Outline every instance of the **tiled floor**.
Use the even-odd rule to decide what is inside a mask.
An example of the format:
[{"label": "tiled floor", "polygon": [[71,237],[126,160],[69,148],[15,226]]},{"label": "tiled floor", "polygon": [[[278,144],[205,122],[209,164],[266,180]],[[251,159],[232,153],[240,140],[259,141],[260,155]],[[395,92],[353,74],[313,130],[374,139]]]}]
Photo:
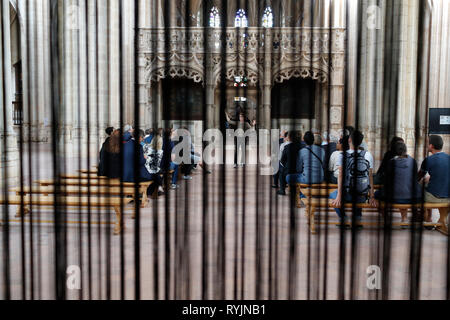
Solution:
[{"label": "tiled floor", "polygon": [[[190,299],[214,298],[239,299],[271,298],[276,299],[337,299],[342,292],[345,298],[366,299],[381,298],[382,292],[392,299],[408,299],[410,295],[409,284],[410,270],[411,230],[394,229],[390,237],[380,229],[366,227],[353,237],[351,231],[345,231],[342,241],[339,229],[334,226],[322,226],[318,235],[311,235],[302,209],[290,209],[288,196],[277,196],[270,186],[270,177],[257,175],[256,165],[233,170],[232,166],[217,167],[213,168],[213,174],[204,176],[198,168],[192,181],[180,181],[180,190],[172,190],[140,211],[140,292],[143,299],[163,298]],[[124,282],[124,298],[133,299],[135,287],[135,220],[131,219],[131,206],[125,215],[126,230],[123,235],[123,252],[121,248],[121,237],[112,235],[113,212],[91,211],[92,222],[88,231],[87,211],[68,210],[66,229],[67,265],[80,266],[82,275],[81,290],[67,289],[67,299],[78,299],[81,293],[85,299],[119,299],[121,295],[121,277]],[[23,230],[20,221],[14,218],[15,208],[10,207],[9,239],[10,247],[9,257],[11,294],[13,299],[21,299],[23,284],[27,298],[31,298],[31,278],[33,282],[34,298],[51,299],[55,297],[55,237],[52,207],[34,211],[32,227],[27,218]],[[435,231],[423,230],[420,270],[420,299],[445,299],[446,281],[447,238]],[[371,265],[383,266],[383,256],[389,257],[389,279],[382,283],[382,290],[368,290],[367,285],[367,268]],[[51,151],[43,144],[38,157],[33,157],[33,173],[39,172],[39,178],[51,177]],[[5,228],[0,231],[2,238],[0,250],[0,298],[4,298]],[[78,161],[67,157],[65,172],[76,172]],[[376,214],[365,214],[364,219],[377,219]],[[341,241],[344,245],[345,254],[340,258]],[[297,223],[295,233],[291,229],[293,221]],[[336,220],[334,212],[329,214],[330,219]],[[87,161],[83,160],[81,167],[86,168]],[[339,279],[343,279],[345,286],[339,285]],[[34,173],[33,180],[38,178]]]}]

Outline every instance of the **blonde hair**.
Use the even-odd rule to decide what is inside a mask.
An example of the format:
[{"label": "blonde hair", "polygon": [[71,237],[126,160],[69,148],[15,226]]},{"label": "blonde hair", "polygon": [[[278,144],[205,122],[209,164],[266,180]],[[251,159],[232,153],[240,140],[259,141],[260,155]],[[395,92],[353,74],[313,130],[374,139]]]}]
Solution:
[{"label": "blonde hair", "polygon": [[162,150],[162,146],[163,142],[162,137],[158,134],[154,136],[150,144],[150,147],[155,150]]}]

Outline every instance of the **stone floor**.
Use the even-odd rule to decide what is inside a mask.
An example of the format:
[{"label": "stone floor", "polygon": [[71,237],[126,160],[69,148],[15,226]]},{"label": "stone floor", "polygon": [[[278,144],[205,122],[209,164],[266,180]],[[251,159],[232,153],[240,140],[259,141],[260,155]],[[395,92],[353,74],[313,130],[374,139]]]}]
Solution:
[{"label": "stone floor", "polygon": [[[339,292],[347,299],[378,299],[383,295],[391,299],[408,299],[410,295],[410,259],[412,230],[393,229],[390,237],[378,228],[367,227],[355,233],[354,239],[349,229],[341,239],[340,230],[333,225],[321,227],[318,234],[310,235],[303,209],[291,209],[289,196],[277,196],[270,186],[270,177],[258,175],[255,165],[237,169],[227,165],[214,167],[211,175],[204,176],[200,169],[196,170],[191,181],[180,181],[180,188],[149,202],[148,207],[140,210],[139,244],[140,248],[140,280],[136,279],[135,220],[131,219],[132,205],[127,210],[124,221],[126,228],[122,237],[112,235],[114,213],[91,210],[92,224],[88,224],[88,211],[71,210],[67,212],[66,232],[67,266],[80,266],[82,276],[81,290],[67,288],[67,299],[121,299],[134,299],[136,280],[140,285],[141,299],[309,299],[339,299]],[[33,299],[53,299],[55,295],[55,237],[52,207],[33,211],[33,224],[26,217],[24,226],[14,217],[15,209],[12,205],[9,209],[9,276],[12,299],[31,298],[31,284],[33,284]],[[420,299],[444,299],[446,290],[447,254],[448,243],[446,237],[435,231],[424,230],[421,244],[420,275]],[[51,154],[48,146],[40,145],[38,155],[32,157],[32,180],[52,177]],[[383,256],[391,259],[384,269],[389,271],[389,279],[385,279],[381,290],[369,290],[367,268],[372,265],[383,266]],[[0,258],[0,299],[5,297],[5,229],[1,227]],[[77,168],[86,168],[87,162],[68,157],[63,160],[66,172],[75,172]],[[377,220],[377,214],[364,214],[365,220]],[[337,221],[333,212],[328,215],[330,220]],[[24,163],[24,173],[28,172],[28,165]],[[343,246],[345,254],[341,256],[340,251]],[[390,239],[390,245],[383,246]]]}]

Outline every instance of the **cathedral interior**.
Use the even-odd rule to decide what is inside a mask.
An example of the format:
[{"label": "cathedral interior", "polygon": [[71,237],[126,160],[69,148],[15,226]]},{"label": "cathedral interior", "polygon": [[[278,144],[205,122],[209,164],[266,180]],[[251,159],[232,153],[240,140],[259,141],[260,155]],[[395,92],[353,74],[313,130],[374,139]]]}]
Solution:
[{"label": "cathedral interior", "polygon": [[[271,187],[272,175],[262,174],[260,145],[270,142],[259,139],[257,144],[243,147],[250,165],[233,168],[234,142],[224,148],[223,163],[194,169],[193,181],[180,179],[178,189],[164,188],[164,196],[149,197],[148,205],[141,207],[132,194],[121,205],[122,218],[99,197],[89,200],[97,186],[90,179],[102,181],[96,174],[106,128],[144,130],[188,130],[192,138],[192,154],[201,158],[206,147],[205,132],[211,128],[225,134],[232,120],[239,124],[241,114],[250,127],[274,133],[278,140],[280,132],[310,132],[336,143],[350,126],[360,131],[378,169],[393,137],[402,137],[409,155],[420,165],[428,155],[429,136],[434,133],[443,137],[443,152],[450,153],[450,0],[15,0],[1,0],[0,101],[0,172],[2,197],[0,223],[0,299],[346,299],[449,299],[448,236],[414,226],[406,230],[379,224],[381,213],[369,211],[370,224],[361,231],[343,231],[327,224],[326,209],[320,211],[317,231],[310,235],[310,204],[297,208],[295,186],[288,188],[288,197],[279,197]],[[383,289],[371,290],[366,287],[366,268],[372,265],[382,265]],[[66,286],[67,267],[79,266],[82,285],[74,290]],[[72,175],[73,189],[79,188],[79,202],[69,200],[64,175]],[[52,190],[48,191],[23,192],[42,180],[55,182]],[[434,224],[443,215],[439,208],[431,209]],[[397,211],[387,225],[401,222]],[[112,234],[118,222],[122,230],[119,237]],[[120,195],[129,187],[119,183]],[[136,194],[141,186],[135,181]]]}]

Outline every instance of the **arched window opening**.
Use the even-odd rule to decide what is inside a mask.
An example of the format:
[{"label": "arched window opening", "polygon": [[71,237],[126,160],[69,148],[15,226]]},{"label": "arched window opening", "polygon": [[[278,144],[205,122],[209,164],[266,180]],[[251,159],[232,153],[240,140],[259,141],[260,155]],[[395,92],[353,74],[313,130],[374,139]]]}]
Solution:
[{"label": "arched window opening", "polygon": [[245,10],[241,9],[239,9],[236,14],[235,21],[235,27],[244,28],[248,27],[248,19]]},{"label": "arched window opening", "polygon": [[219,12],[217,8],[218,7],[213,7],[210,12],[209,25],[211,27],[220,27],[220,17]]},{"label": "arched window opening", "polygon": [[272,28],[273,26],[273,13],[271,7],[267,7],[264,11],[264,13],[262,19],[262,26],[265,28]]}]

